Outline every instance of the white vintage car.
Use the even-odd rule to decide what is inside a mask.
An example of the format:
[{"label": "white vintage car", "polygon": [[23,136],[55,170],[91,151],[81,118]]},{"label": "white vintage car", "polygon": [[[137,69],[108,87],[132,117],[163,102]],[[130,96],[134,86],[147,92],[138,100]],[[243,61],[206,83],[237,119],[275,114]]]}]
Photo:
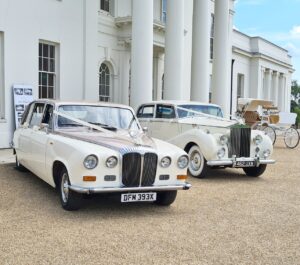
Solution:
[{"label": "white vintage car", "polygon": [[13,145],[16,156],[16,164],[18,168],[25,167],[52,186],[58,188],[62,206],[65,210],[74,210],[80,208],[81,194],[102,193],[121,193],[121,202],[146,201],[154,201],[161,205],[170,205],[175,199],[179,189],[187,190],[192,186],[186,182],[188,160],[188,156],[183,150],[166,142],[148,137],[142,130],[140,125],[131,107],[113,104],[63,102],[48,100],[38,100],[31,103],[27,108],[23,116],[21,126],[14,132]]},{"label": "white vintage car", "polygon": [[262,132],[238,123],[237,121],[223,118],[223,114],[221,109],[218,105],[184,101],[157,101],[141,105],[138,109],[137,114],[141,124],[148,128],[149,135],[169,142],[176,145],[186,151],[190,157],[190,161],[188,169],[190,174],[195,177],[201,178],[206,176],[208,167],[230,167],[243,168],[246,175],[256,177],[262,174],[265,170],[267,164],[272,164],[276,161],[269,159],[273,151],[272,143],[269,137]]}]

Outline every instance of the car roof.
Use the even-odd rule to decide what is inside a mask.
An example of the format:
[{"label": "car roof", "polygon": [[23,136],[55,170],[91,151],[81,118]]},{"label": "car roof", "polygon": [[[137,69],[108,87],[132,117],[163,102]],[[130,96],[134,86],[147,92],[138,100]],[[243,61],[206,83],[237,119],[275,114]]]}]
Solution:
[{"label": "car roof", "polygon": [[192,101],[176,100],[156,100],[158,101],[153,101],[141,104],[141,105],[152,104],[163,104],[180,105],[195,105],[210,106],[219,107],[220,109],[220,106],[216,104],[200,102],[196,101]]},{"label": "car roof", "polygon": [[82,105],[101,106],[106,106],[120,108],[124,108],[129,109],[133,111],[133,110],[130,106],[108,102],[90,101],[84,101],[86,100],[78,101],[68,101],[49,99],[38,99],[33,101],[33,102],[37,102],[53,104],[58,106],[63,105]]}]

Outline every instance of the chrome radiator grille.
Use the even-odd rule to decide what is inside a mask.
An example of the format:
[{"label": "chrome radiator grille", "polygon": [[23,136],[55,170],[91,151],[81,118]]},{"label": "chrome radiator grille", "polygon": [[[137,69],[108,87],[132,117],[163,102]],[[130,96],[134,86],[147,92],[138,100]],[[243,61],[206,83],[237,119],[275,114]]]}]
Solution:
[{"label": "chrome radiator grille", "polygon": [[143,156],[139,153],[128,153],[123,155],[122,170],[122,180],[123,184],[127,187],[150,186],[154,184],[156,174],[157,164],[158,159],[156,153],[145,153]]},{"label": "chrome radiator grille", "polygon": [[229,149],[229,157],[231,157],[234,155],[237,157],[250,157],[250,153],[251,135],[251,128],[245,127],[232,127],[230,132]]}]

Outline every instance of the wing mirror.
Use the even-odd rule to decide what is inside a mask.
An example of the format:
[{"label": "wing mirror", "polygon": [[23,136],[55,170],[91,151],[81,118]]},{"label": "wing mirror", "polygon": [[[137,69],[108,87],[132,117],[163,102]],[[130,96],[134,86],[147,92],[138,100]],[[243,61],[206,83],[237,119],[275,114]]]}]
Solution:
[{"label": "wing mirror", "polygon": [[49,124],[45,123],[41,123],[40,128],[40,130],[42,130],[46,132],[47,134],[49,130]]}]

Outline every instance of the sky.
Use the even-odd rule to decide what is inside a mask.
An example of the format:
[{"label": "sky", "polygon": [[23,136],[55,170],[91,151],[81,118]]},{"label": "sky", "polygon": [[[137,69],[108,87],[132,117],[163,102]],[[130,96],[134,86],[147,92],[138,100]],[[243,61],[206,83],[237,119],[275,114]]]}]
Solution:
[{"label": "sky", "polygon": [[292,56],[292,63],[295,70],[292,77],[292,80],[297,80],[300,84],[300,0],[235,0],[235,6],[234,27],[238,30],[250,36],[260,36],[288,50],[290,55]]}]

